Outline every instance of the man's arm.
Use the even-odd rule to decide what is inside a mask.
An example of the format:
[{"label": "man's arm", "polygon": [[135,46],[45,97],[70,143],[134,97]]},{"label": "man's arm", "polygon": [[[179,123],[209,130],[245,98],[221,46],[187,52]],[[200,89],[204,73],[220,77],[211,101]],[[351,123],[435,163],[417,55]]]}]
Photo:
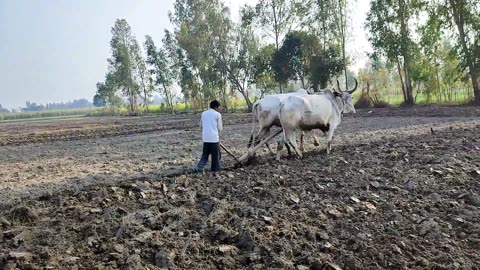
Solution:
[{"label": "man's arm", "polygon": [[221,114],[220,113],[217,121],[217,128],[220,133],[223,129],[223,123]]}]

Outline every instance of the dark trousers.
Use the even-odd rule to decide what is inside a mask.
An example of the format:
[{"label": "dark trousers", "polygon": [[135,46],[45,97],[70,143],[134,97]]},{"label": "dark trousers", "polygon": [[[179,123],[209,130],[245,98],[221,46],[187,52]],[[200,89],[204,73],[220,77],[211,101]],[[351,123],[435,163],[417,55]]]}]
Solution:
[{"label": "dark trousers", "polygon": [[206,165],[208,161],[210,154],[211,156],[211,171],[220,171],[220,162],[221,156],[219,143],[205,143],[204,141],[203,146],[203,151],[202,156],[197,166],[198,169],[202,170]]}]

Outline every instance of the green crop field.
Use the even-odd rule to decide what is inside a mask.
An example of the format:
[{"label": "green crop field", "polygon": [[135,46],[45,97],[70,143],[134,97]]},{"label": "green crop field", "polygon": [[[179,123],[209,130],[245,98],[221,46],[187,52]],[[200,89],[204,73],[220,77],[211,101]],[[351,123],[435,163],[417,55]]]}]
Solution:
[{"label": "green crop field", "polygon": [[[125,115],[129,113],[127,106],[116,108],[111,107],[99,108],[76,109],[68,110],[53,110],[33,112],[0,113],[0,121],[31,121],[51,119],[69,119],[81,117],[92,116]],[[426,96],[420,93],[416,97],[416,104],[420,105],[433,104],[449,105],[460,104],[468,104],[473,98],[471,92],[465,91],[456,91],[451,96],[450,101],[445,97],[440,98],[434,94],[427,102]],[[243,98],[229,100],[227,106],[229,111],[247,110],[247,105]],[[402,104],[403,100],[403,95],[384,95],[379,99],[393,106],[398,106]],[[168,107],[162,104],[155,104],[147,106],[150,114],[167,114],[171,112]],[[198,108],[187,107],[185,103],[176,103],[173,108],[175,113],[194,112],[199,112],[206,108]],[[139,113],[143,114],[147,112],[146,107],[140,106]],[[360,95],[360,91],[354,94],[354,99],[358,99]]]},{"label": "green crop field", "polygon": [[34,119],[46,119],[44,118],[50,119],[54,118],[55,119],[63,118],[74,117],[84,116],[96,110],[94,109],[73,109],[71,110],[52,110],[32,112],[27,112],[5,113],[0,113],[0,121],[17,121],[22,120],[22,121]]}]

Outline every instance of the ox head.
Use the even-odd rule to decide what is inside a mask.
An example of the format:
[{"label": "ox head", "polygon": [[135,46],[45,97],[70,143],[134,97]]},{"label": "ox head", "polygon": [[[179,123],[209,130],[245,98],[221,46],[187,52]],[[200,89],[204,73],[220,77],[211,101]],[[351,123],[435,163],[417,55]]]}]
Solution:
[{"label": "ox head", "polygon": [[342,100],[343,106],[343,113],[355,113],[356,111],[353,104],[353,99],[352,94],[356,91],[358,84],[357,80],[354,77],[355,82],[355,86],[352,90],[342,91],[340,88],[340,84],[338,80],[337,79],[337,83],[338,91],[334,91],[335,95]]}]

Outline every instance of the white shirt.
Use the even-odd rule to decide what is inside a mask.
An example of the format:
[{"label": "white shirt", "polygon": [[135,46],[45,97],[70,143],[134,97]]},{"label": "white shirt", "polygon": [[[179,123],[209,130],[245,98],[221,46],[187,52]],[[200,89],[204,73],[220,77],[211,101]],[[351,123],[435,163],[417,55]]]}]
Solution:
[{"label": "white shirt", "polygon": [[221,114],[213,109],[208,110],[203,112],[201,116],[202,138],[203,142],[210,143],[219,143],[219,132],[221,132],[223,128],[222,118]]}]

